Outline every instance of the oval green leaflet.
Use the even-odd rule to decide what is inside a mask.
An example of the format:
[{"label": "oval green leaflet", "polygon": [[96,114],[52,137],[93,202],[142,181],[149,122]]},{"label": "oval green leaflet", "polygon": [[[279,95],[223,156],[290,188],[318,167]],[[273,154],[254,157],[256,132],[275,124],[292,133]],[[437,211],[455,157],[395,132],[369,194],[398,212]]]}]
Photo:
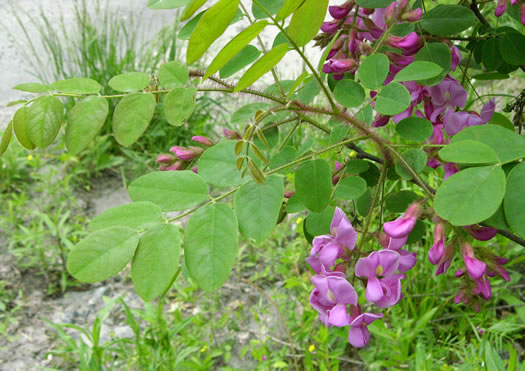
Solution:
[{"label": "oval green leaflet", "polygon": [[150,93],[133,93],[126,96],[119,102],[114,111],[112,125],[113,132],[117,141],[124,146],[129,146],[139,139],[149,125],[154,113],[156,105],[155,97]]},{"label": "oval green leaflet", "polygon": [[55,139],[58,133],[63,120],[63,105],[60,100],[52,96],[43,96],[36,99],[31,106],[27,114],[27,131],[30,141],[40,148],[43,149],[50,145]]},{"label": "oval green leaflet", "polygon": [[269,23],[266,21],[260,21],[251,25],[236,36],[223,48],[211,63],[206,72],[203,78],[203,81],[218,71],[223,67],[257,36]]},{"label": "oval green leaflet", "polygon": [[[203,15],[199,21],[189,40],[187,51],[187,64],[191,64],[197,61],[208,49],[217,38],[222,35],[233,19],[237,11],[239,0],[219,0],[216,4],[209,8]],[[186,11],[183,17],[186,15]],[[188,7],[192,5],[191,3]]]},{"label": "oval green leaflet", "polygon": [[174,88],[166,96],[164,102],[164,112],[167,120],[171,125],[178,126],[182,125],[187,119],[189,119],[195,107],[196,89],[194,88]]},{"label": "oval green leaflet", "polygon": [[288,51],[288,44],[281,44],[271,50],[250,67],[243,76],[235,88],[234,92],[240,91],[246,88],[252,84],[265,74],[270,71],[273,67],[279,63]]},{"label": "oval green leaflet", "polygon": [[221,287],[228,278],[233,267],[237,253],[238,237],[238,225],[236,216],[231,207],[226,204],[217,203],[208,205],[198,210],[190,217],[185,230],[184,242],[185,262],[191,275],[202,289],[206,291],[214,291]]},{"label": "oval green leaflet", "polygon": [[67,123],[65,135],[66,147],[73,154],[77,154],[84,150],[97,135],[104,124],[108,113],[108,103],[105,98],[97,96],[89,96],[79,101],[69,112],[67,116]]}]

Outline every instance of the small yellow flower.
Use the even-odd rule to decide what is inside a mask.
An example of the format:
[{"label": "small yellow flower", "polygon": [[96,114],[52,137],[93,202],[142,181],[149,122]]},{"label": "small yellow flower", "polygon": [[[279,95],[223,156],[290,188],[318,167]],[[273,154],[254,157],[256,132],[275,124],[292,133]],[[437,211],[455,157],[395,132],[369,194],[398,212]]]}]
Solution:
[{"label": "small yellow flower", "polygon": [[303,220],[302,217],[299,217],[298,219],[297,217],[296,224],[300,224],[302,221]]},{"label": "small yellow flower", "polygon": [[31,154],[27,156],[27,160],[30,161],[34,158],[33,157]]},{"label": "small yellow flower", "polygon": [[353,150],[349,152],[349,157],[353,158],[354,157],[357,155],[357,152]]},{"label": "small yellow flower", "polygon": [[206,351],[208,347],[206,345],[202,347],[200,351],[201,352],[205,352]]},{"label": "small yellow flower", "polygon": [[308,349],[310,351],[308,352],[313,352],[315,349],[315,345],[311,344],[313,345],[310,345]]}]

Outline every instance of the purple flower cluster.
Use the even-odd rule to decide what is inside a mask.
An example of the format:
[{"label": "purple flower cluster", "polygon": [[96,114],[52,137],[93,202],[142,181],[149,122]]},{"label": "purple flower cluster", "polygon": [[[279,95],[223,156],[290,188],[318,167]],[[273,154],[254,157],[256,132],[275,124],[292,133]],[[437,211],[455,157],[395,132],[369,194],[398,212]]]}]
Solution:
[{"label": "purple flower cluster", "polygon": [[[454,301],[458,304],[462,302],[465,304],[471,303],[476,311],[480,311],[480,299],[489,300],[491,296],[491,287],[489,278],[498,275],[509,282],[509,275],[502,265],[507,263],[508,259],[494,255],[487,249],[483,247],[478,247],[475,252],[473,247],[466,240],[462,245],[461,250],[464,266],[465,267],[456,271],[455,276],[464,278],[460,289]],[[434,242],[428,253],[428,258],[431,264],[439,266],[434,274],[439,275],[447,272],[455,252],[451,244],[445,247],[446,234],[444,224],[439,221],[434,228]],[[475,239],[485,241],[494,237],[497,232],[496,229],[474,225],[465,227]]]},{"label": "purple flower cluster", "polygon": [[[499,17],[506,11],[507,5],[508,0],[498,0],[497,5],[495,11],[495,17]],[[521,23],[525,26],[525,2],[522,1],[520,5],[520,19]],[[517,0],[510,0],[510,4],[513,6],[518,4],[521,1]]]},{"label": "purple flower cluster", "polygon": [[[382,46],[398,49],[399,52],[385,52],[390,61],[390,69],[385,84],[390,83],[401,70],[413,62],[415,54],[424,46],[424,40],[415,31],[403,37],[389,35],[385,37],[385,33],[393,24],[418,21],[421,17],[421,9],[410,10],[407,5],[407,0],[397,0],[386,8],[370,9],[359,7],[351,0],[340,6],[332,6],[328,9],[334,20],[324,23],[321,30],[324,32],[316,38],[318,45],[326,47],[337,31],[342,31],[329,52],[323,72],[333,74],[334,79],[342,79],[345,73],[354,74],[359,66],[361,57],[368,55]],[[495,102],[491,100],[483,106],[481,113],[462,111],[467,101],[467,93],[460,83],[449,74],[438,85],[427,87],[412,81],[402,83],[410,93],[411,103],[408,109],[394,116],[377,115],[372,123],[374,127],[384,126],[392,119],[395,123],[412,116],[428,119],[434,126],[433,134],[429,139],[430,144],[441,144],[446,143],[445,135],[454,136],[466,127],[487,124],[495,110]],[[437,149],[429,149],[428,166],[435,168],[442,166],[445,173],[445,179],[454,174],[460,169],[454,163],[442,163],[437,157]],[[451,70],[455,71],[461,60],[461,52],[456,46],[451,45]],[[377,92],[371,92],[373,97]]]},{"label": "purple flower cluster", "polygon": [[[204,148],[193,146],[185,147],[177,146],[173,146],[169,151],[176,156],[169,154],[164,154],[157,156],[156,162],[160,164],[159,170],[164,171],[174,171],[187,169],[204,152]],[[206,147],[212,147],[215,143],[210,139],[203,136],[193,136],[191,140]],[[197,166],[193,166],[191,170],[197,173]]]},{"label": "purple flower cluster", "polygon": [[[358,296],[353,285],[347,281],[345,272],[347,267],[352,261],[353,254],[359,257],[359,252],[355,250],[357,239],[357,233],[345,214],[340,208],[336,208],[330,227],[330,234],[316,237],[313,241],[313,246],[307,261],[317,275],[312,278],[314,288],[310,297],[310,304],[317,310],[320,319],[326,326],[349,327],[348,342],[356,347],[363,347],[368,343],[370,336],[367,326],[377,319],[382,318],[384,314],[363,313],[358,303]],[[382,239],[382,243],[387,245],[384,249],[370,253],[367,257],[359,258],[355,264],[354,275],[366,284],[365,296],[368,302],[375,304],[378,308],[387,308],[396,304],[402,299],[401,280],[405,278],[405,273],[417,263],[415,254],[402,249],[416,223],[420,208],[419,204],[413,204],[407,210],[403,216],[389,223],[385,223],[384,229],[387,237]]]}]

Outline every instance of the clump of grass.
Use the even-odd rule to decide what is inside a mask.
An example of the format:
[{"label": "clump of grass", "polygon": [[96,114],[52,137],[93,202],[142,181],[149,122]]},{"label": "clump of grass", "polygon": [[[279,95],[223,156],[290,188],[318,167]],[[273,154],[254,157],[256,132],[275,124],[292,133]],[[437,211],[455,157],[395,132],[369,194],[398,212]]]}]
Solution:
[{"label": "clump of grass", "polygon": [[[104,87],[104,93],[109,93],[107,83],[111,77],[124,72],[136,71],[151,72],[164,60],[172,60],[176,58],[177,42],[176,33],[178,26],[177,22],[167,25],[166,17],[157,13],[149,19],[146,12],[126,11],[111,4],[109,0],[80,1],[74,3],[71,16],[65,11],[63,6],[55,7],[61,10],[58,16],[52,16],[42,6],[35,15],[17,6],[10,0],[11,11],[17,22],[20,30],[9,30],[4,28],[18,46],[29,65],[30,72],[44,84],[71,77],[88,77],[99,81]],[[133,1],[130,8],[135,10],[140,5]],[[36,31],[36,38],[32,31]]]}]

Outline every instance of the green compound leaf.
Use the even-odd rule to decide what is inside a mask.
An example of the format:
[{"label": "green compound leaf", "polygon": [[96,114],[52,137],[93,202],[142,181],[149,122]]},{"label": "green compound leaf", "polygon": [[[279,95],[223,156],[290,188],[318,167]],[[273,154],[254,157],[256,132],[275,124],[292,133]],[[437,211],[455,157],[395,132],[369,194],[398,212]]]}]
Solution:
[{"label": "green compound leaf", "polygon": [[182,125],[187,119],[189,119],[195,107],[195,102],[197,90],[194,88],[175,88],[168,93],[164,101],[164,112],[167,120],[171,125],[178,126]]},{"label": "green compound leaf", "polygon": [[339,199],[348,200],[355,200],[362,196],[365,192],[367,188],[367,182],[363,179],[357,176],[353,176],[344,178],[338,182],[335,193],[335,197]]},{"label": "green compound leaf", "polygon": [[112,125],[113,132],[117,141],[124,146],[129,146],[139,139],[149,125],[155,111],[156,101],[152,93],[134,93],[124,97],[118,104],[114,111]]},{"label": "green compound leaf", "polygon": [[360,106],[363,102],[365,98],[365,92],[361,85],[352,80],[341,80],[337,85],[334,91],[334,95],[337,102],[344,106],[349,108],[356,107]]},{"label": "green compound leaf", "polygon": [[449,144],[439,151],[440,158],[446,162],[453,162],[461,164],[494,164],[499,162],[496,152],[489,146],[480,142],[469,140],[465,140]]},{"label": "green compound leaf", "polygon": [[400,121],[396,126],[396,130],[399,135],[403,138],[410,141],[416,141],[421,142],[426,140],[432,135],[433,131],[433,127],[432,123],[428,120],[423,118],[415,117],[410,117]]},{"label": "green compound leaf", "polygon": [[504,163],[520,159],[525,157],[525,138],[516,133],[498,125],[479,125],[477,126],[469,127],[463,130],[452,138],[451,144],[466,140],[471,140],[480,142],[489,146],[495,151],[500,161]]},{"label": "green compound leaf", "polygon": [[425,13],[420,22],[421,27],[432,34],[442,36],[454,35],[467,29],[477,23],[477,19],[473,12],[467,7],[455,5],[438,5],[438,6]]},{"label": "green compound leaf", "polygon": [[63,120],[63,105],[60,100],[52,96],[42,96],[35,100],[27,113],[27,131],[30,141],[40,148],[43,149],[50,145],[55,139],[58,133]]},{"label": "green compound leaf", "polygon": [[421,84],[427,86],[432,86],[436,85],[442,81],[450,71],[451,63],[452,59],[450,50],[448,46],[442,43],[429,43],[419,50],[419,51],[414,58],[415,62],[420,61],[425,61],[432,62],[438,65],[442,68],[442,72],[439,76],[429,79],[417,81]]},{"label": "green compound leaf", "polygon": [[155,10],[162,9],[173,9],[184,6],[188,4],[190,0],[148,0],[148,8]]},{"label": "green compound leaf", "polygon": [[467,168],[448,178],[437,190],[434,202],[434,207],[437,214],[454,225],[461,226],[475,224],[484,221],[497,211],[504,197],[506,184],[504,171],[500,167],[494,166]]},{"label": "green compound leaf", "polygon": [[85,78],[70,78],[64,80],[58,81],[50,85],[50,87],[57,91],[65,93],[78,94],[95,94],[99,93],[102,87],[97,81],[91,79]]},{"label": "green compound leaf", "polygon": [[316,36],[324,21],[327,12],[329,0],[305,0],[300,7],[295,10],[289,25],[288,33],[291,39],[299,46],[304,46]]},{"label": "green compound leaf", "polygon": [[0,157],[4,154],[8,147],[12,137],[12,120],[8,125],[2,136],[0,143]]},{"label": "green compound leaf", "polygon": [[13,118],[13,127],[16,137],[22,146],[27,149],[32,150],[35,148],[35,145],[30,141],[28,131],[28,117],[29,107],[22,107],[18,109]]},{"label": "green compound leaf", "polygon": [[510,31],[503,34],[501,39],[499,41],[499,51],[504,61],[512,65],[520,65],[525,64],[525,36],[520,33],[516,31]]},{"label": "green compound leaf", "polygon": [[269,23],[266,21],[261,21],[251,25],[236,36],[222,49],[209,66],[203,78],[203,81],[221,69],[249,44]]},{"label": "green compound leaf", "polygon": [[410,94],[406,88],[402,85],[396,82],[392,82],[383,88],[379,94],[376,98],[374,109],[381,114],[390,116],[398,114],[406,110],[410,105],[411,99]]},{"label": "green compound leaf", "polygon": [[109,86],[115,91],[127,93],[140,91],[147,87],[150,84],[151,78],[148,74],[141,72],[131,72],[129,73],[121,74],[114,77],[108,82]]},{"label": "green compound leaf", "polygon": [[157,224],[146,231],[141,237],[134,257],[132,263],[132,279],[134,287],[138,295],[145,301],[150,301],[163,294],[169,287],[177,271],[180,257],[181,239],[178,228],[170,224]]},{"label": "green compound leaf", "polygon": [[238,218],[240,230],[244,237],[254,239],[258,243],[266,239],[273,230],[278,220],[279,215],[283,200],[284,190],[283,179],[275,174],[266,178],[264,184],[258,184],[253,181],[244,184],[236,193],[234,199],[234,209]]},{"label": "green compound leaf", "polygon": [[525,238],[525,199],[524,195],[525,185],[525,163],[520,163],[512,169],[507,178],[507,187],[504,199],[504,206],[505,216],[508,224],[512,230],[514,232],[523,238]]},{"label": "green compound leaf", "polygon": [[[236,14],[239,3],[239,0],[220,0],[206,11],[199,21],[189,40],[187,51],[187,64],[189,65],[197,61],[208,49],[215,40],[223,34]],[[186,11],[183,16],[183,19],[186,15]],[[191,3],[188,7],[192,5]]]},{"label": "green compound leaf", "polygon": [[163,211],[175,211],[188,209],[201,203],[207,200],[208,194],[208,188],[202,177],[190,171],[156,171],[140,177],[131,183],[128,190],[131,198],[134,202],[143,201],[148,201],[161,207]]},{"label": "green compound leaf", "polygon": [[193,214],[187,224],[184,240],[185,261],[191,275],[202,289],[206,291],[214,291],[221,287],[228,278],[233,267],[237,253],[238,237],[238,225],[236,215],[228,204],[210,204],[200,209]]},{"label": "green compound leaf", "polygon": [[189,78],[189,71],[188,67],[184,64],[180,62],[176,61],[172,61],[162,65],[159,70],[159,74],[158,74],[160,85],[165,88],[168,89],[178,88],[184,86],[188,82]]},{"label": "green compound leaf", "polygon": [[359,79],[364,86],[370,89],[376,89],[382,86],[388,74],[390,61],[387,56],[383,54],[374,54],[364,59],[358,69],[358,75]]},{"label": "green compound leaf", "polygon": [[422,61],[415,61],[404,68],[395,76],[394,81],[397,82],[414,81],[425,80],[439,76],[442,72],[443,68],[437,64],[432,62]]},{"label": "green compound leaf", "polygon": [[[426,154],[423,150],[417,149],[413,149],[406,151],[401,154],[403,158],[412,169],[418,174],[425,168],[427,162],[427,158]],[[398,159],[395,163],[395,170],[398,175],[404,179],[412,179],[413,175],[402,162]]]},{"label": "green compound leaf", "polygon": [[262,52],[253,45],[249,45],[244,48],[234,57],[222,68],[220,69],[219,74],[221,78],[227,78],[231,76],[257,60],[261,53]]},{"label": "green compound leaf", "polygon": [[237,157],[235,153],[235,149],[236,141],[226,141],[217,144],[209,148],[203,153],[198,162],[199,175],[203,177],[206,182],[217,187],[230,187],[235,186],[241,183],[241,174],[236,165]]},{"label": "green compound leaf", "polygon": [[98,96],[89,96],[79,101],[69,112],[67,116],[67,123],[65,135],[66,146],[69,152],[75,155],[79,153],[86,148],[89,144],[97,135],[104,124],[108,114],[109,105],[106,99]]},{"label": "green compound leaf", "polygon": [[157,224],[162,222],[162,211],[160,207],[150,202],[142,201],[144,202],[136,202],[112,208],[107,210],[93,219],[89,225],[89,230],[96,231],[117,226],[127,227],[136,230],[143,229],[153,224]]},{"label": "green compound leaf", "polygon": [[362,7],[371,9],[376,8],[385,8],[389,6],[394,0],[356,0],[357,4]]},{"label": "green compound leaf", "polygon": [[295,174],[295,180],[296,194],[298,198],[310,211],[317,212],[322,212],[329,203],[332,190],[331,172],[329,164],[324,160],[318,159],[302,163],[298,168]]},{"label": "green compound leaf", "polygon": [[255,82],[261,77],[272,69],[276,65],[279,63],[288,51],[288,47],[287,44],[280,44],[261,57],[260,59],[249,68],[240,80],[234,90],[235,93],[242,90],[253,84]]},{"label": "green compound leaf", "polygon": [[68,271],[76,278],[81,281],[90,283],[102,281],[120,272],[132,258],[139,241],[139,236],[137,232],[127,227],[113,227],[102,230],[93,233],[81,241],[73,248],[68,257],[67,266]]},{"label": "green compound leaf", "polygon": [[44,93],[50,91],[51,89],[49,86],[38,83],[22,83],[24,84],[19,84],[14,87],[13,88],[13,89],[31,93]]}]

